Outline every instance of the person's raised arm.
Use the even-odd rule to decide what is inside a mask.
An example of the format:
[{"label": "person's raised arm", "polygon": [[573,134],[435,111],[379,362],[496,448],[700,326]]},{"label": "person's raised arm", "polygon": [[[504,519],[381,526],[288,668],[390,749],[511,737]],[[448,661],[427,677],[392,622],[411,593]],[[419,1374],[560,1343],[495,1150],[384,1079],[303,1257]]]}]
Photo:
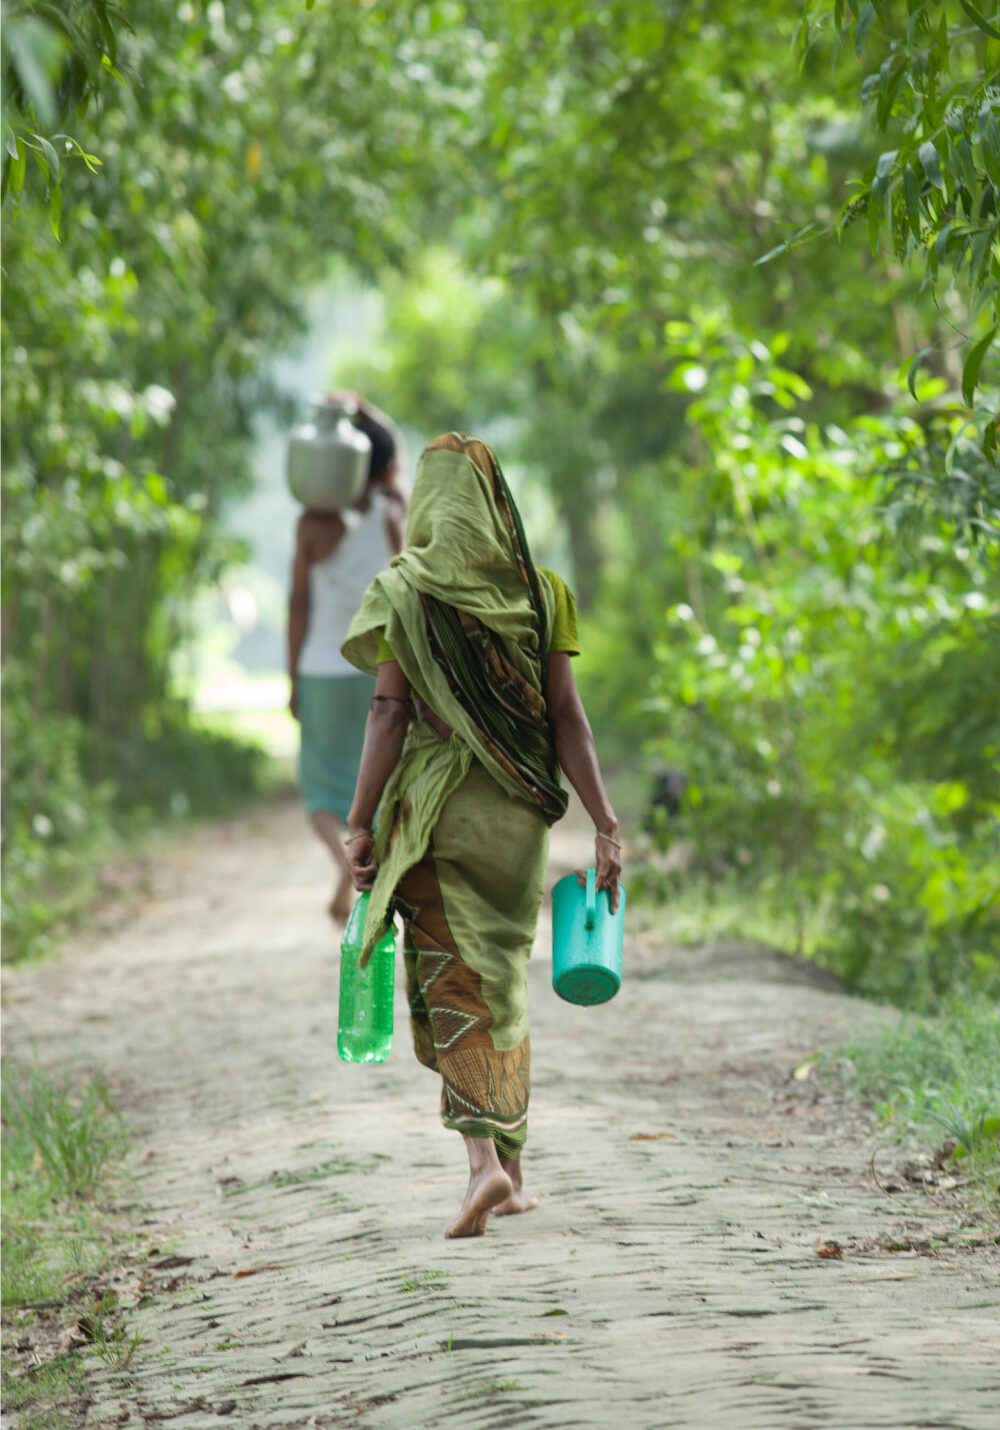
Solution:
[{"label": "person's raised arm", "polygon": [[347,855],[354,887],[361,893],[372,888],[377,870],[374,854],[373,820],[385,786],[399,759],[411,714],[409,684],[397,662],[387,661],[379,663],[374,700],[367,719],[362,757],[353,802],[348,818]]},{"label": "person's raised arm", "polygon": [[386,499],[385,518],[387,535],[394,553],[398,554],[404,549],[407,505],[406,495],[399,464],[394,460],[383,475],[380,485]]},{"label": "person's raised arm", "polygon": [[599,766],[593,734],[577,688],[569,654],[553,651],[548,657],[547,680],[547,716],[559,765],[579,797],[595,826],[595,859],[598,889],[607,888],[612,912],[617,910],[619,899],[619,881],[623,863],[618,821],[607,794]]}]

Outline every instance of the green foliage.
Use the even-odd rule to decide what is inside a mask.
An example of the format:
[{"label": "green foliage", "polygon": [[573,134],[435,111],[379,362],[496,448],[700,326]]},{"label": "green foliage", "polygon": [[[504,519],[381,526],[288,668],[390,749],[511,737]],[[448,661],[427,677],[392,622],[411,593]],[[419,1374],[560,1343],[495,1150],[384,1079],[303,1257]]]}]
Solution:
[{"label": "green foliage", "polygon": [[845,1049],[841,1063],[853,1092],[875,1103],[887,1123],[901,1133],[912,1130],[937,1144],[946,1138],[955,1144],[953,1160],[980,1184],[991,1203],[995,1203],[997,1172],[1000,1168],[1000,1014],[994,1001],[982,998],[968,1000],[947,999],[935,1017],[908,1016],[876,1036],[857,1041]]},{"label": "green foliage", "polygon": [[62,209],[62,166],[66,159],[79,159],[95,174],[101,159],[86,152],[75,138],[52,129],[75,113],[80,118],[110,80],[127,83],[117,67],[118,35],[129,26],[122,8],[108,0],[72,0],[60,6],[28,0],[4,0],[2,40],[4,145],[0,198],[10,195],[16,207],[21,202],[29,176],[29,164],[44,183],[53,237],[59,240]]},{"label": "green foliage", "polygon": [[[105,1086],[98,1079],[77,1090],[62,1086],[37,1069],[20,1069],[4,1079],[3,1102],[3,1123],[13,1140],[32,1149],[31,1165],[44,1170],[51,1194],[61,1199],[92,1196],[106,1169],[120,1154],[125,1143],[119,1115]],[[15,1162],[24,1162],[23,1155],[15,1151]]]},{"label": "green foliage", "polygon": [[698,394],[688,410],[700,440],[700,461],[683,476],[692,503],[670,538],[678,559],[698,571],[691,599],[671,607],[658,639],[653,703],[670,725],[653,746],[690,775],[686,825],[705,867],[741,881],[784,908],[797,908],[801,928],[823,913],[819,950],[850,982],[871,992],[917,1003],[957,983],[1000,988],[995,850],[1000,817],[994,646],[1000,603],[996,573],[944,526],[926,528],[903,545],[880,504],[881,473],[924,438],[910,418],[863,420],[851,432],[804,423],[794,410],[810,393],[759,341],[741,341],[708,320],[671,329],[679,357],[673,382]]},{"label": "green foliage", "polygon": [[933,0],[904,6],[891,0],[838,0],[805,6],[799,37],[804,52],[817,42],[831,16],[837,42],[875,63],[859,88],[861,99],[877,132],[899,136],[898,147],[881,152],[841,215],[841,227],[865,212],[873,253],[884,232],[897,256],[921,255],[932,283],[945,270],[964,284],[979,306],[989,305],[998,316],[997,245],[1000,234],[1000,91],[1000,28],[970,3]]},{"label": "green foliage", "polygon": [[[281,403],[261,374],[270,355],[298,332],[310,283],[337,249],[358,264],[382,262],[412,241],[415,202],[434,161],[418,143],[425,106],[423,75],[401,73],[394,61],[406,31],[381,12],[335,6],[310,17],[297,2],[246,5],[239,17],[217,5],[153,8],[130,30],[107,0],[76,0],[68,6],[5,5],[7,162],[6,208],[17,210],[4,227],[4,653],[8,724],[18,739],[4,774],[4,854],[8,923],[21,947],[61,914],[51,890],[64,879],[62,832],[99,833],[110,807],[209,809],[209,799],[246,784],[253,761],[225,742],[186,737],[167,693],[172,654],[183,641],[190,602],[237,552],[218,532],[219,511],[248,488],[251,427],[260,409]],[[82,147],[101,164],[56,167],[44,123],[68,123],[72,111]],[[36,134],[50,200],[62,213],[58,244],[48,232],[53,215],[20,171]],[[442,85],[450,67],[444,40],[427,39],[442,51]],[[327,60],[349,54],[350,67]]]},{"label": "green foliage", "polygon": [[[2,1300],[4,1311],[3,1388],[5,1412],[17,1412],[21,1424],[54,1429],[67,1424],[78,1406],[82,1377],[78,1353],[60,1354],[32,1365],[13,1343],[31,1329],[31,1314],[60,1306],[67,1315],[75,1302],[94,1351],[110,1364],[124,1364],[137,1346],[138,1336],[128,1331],[110,1292],[93,1295],[90,1288],[108,1258],[109,1218],[99,1199],[119,1167],[126,1145],[125,1127],[103,1083],[95,1078],[74,1086],[63,1085],[38,1068],[8,1065],[4,1067],[2,1190],[3,1235]],[[15,1316],[19,1335],[14,1338],[11,1323]]]},{"label": "green foliage", "polygon": [[[24,196],[6,232],[6,654],[14,750],[6,783],[5,863],[16,872],[72,846],[75,808],[95,830],[129,804],[153,811],[251,777],[229,746],[204,761],[166,695],[171,656],[183,642],[190,597],[232,558],[217,518],[247,488],[251,422],[264,407],[288,411],[259,373],[300,328],[304,300],[332,257],[381,283],[387,320],[378,348],[341,365],[384,406],[426,436],[453,425],[483,431],[501,448],[550,560],[565,540],[585,615],[582,682],[606,749],[647,748],[686,769],[698,879],[739,882],[859,985],[920,1003],[956,982],[989,988],[998,977],[991,851],[1000,807],[994,709],[999,591],[988,554],[1000,527],[993,356],[996,324],[995,19],[976,5],[812,3],[805,7],[614,0],[557,0],[492,7],[437,0],[410,6],[192,3],[133,15],[133,34],[110,4],[80,0],[62,10],[73,25],[42,60],[41,7],[8,5],[9,126],[47,136],[45,103],[75,107],[79,144],[101,164],[60,164],[61,243],[33,185],[7,185]],[[45,920],[45,901],[14,881],[18,918]],[[858,247],[846,227],[864,208],[874,243]]]},{"label": "green foliage", "polygon": [[95,1302],[92,1312],[80,1318],[80,1326],[90,1342],[96,1355],[108,1366],[117,1368],[126,1366],[144,1339],[139,1331],[130,1331],[121,1316],[116,1294],[107,1288]]},{"label": "green foliage", "polygon": [[97,1081],[72,1090],[57,1084],[38,1069],[4,1067],[3,1116],[3,1306],[59,1299],[69,1278],[95,1272],[101,1253],[90,1201],[108,1167],[118,1159],[123,1147],[121,1124],[103,1086]]},{"label": "green foliage", "polygon": [[[870,67],[860,87],[860,98],[872,128],[889,144],[854,182],[854,193],[842,209],[838,225],[841,231],[864,215],[873,255],[884,241],[896,259],[920,261],[930,291],[945,310],[963,349],[959,401],[971,410],[986,367],[991,367],[1000,318],[1000,18],[966,0],[933,0],[905,5],[887,0],[812,0],[805,5],[798,39],[805,57],[832,30],[837,46],[854,51]],[[985,455],[992,466],[996,462],[998,422],[994,390],[976,417],[983,432]],[[925,362],[935,349],[919,351],[913,365]]]},{"label": "green foliage", "polygon": [[23,1371],[19,1366],[17,1374],[4,1375],[3,1392],[5,1408],[18,1415],[20,1425],[27,1430],[69,1430],[73,1410],[87,1402],[83,1370],[73,1354],[59,1354]]}]

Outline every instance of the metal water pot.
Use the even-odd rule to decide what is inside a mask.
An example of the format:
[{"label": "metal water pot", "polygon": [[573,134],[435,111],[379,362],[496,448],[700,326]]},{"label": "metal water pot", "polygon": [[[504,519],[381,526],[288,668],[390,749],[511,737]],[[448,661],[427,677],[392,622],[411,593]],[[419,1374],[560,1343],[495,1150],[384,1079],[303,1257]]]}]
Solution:
[{"label": "metal water pot", "polygon": [[357,407],[348,400],[320,398],[311,402],[311,420],[291,431],[287,455],[287,481],[292,494],[308,509],[320,512],[334,512],[353,505],[364,492],[370,466],[371,443],[367,435],[354,426],[350,419]]}]

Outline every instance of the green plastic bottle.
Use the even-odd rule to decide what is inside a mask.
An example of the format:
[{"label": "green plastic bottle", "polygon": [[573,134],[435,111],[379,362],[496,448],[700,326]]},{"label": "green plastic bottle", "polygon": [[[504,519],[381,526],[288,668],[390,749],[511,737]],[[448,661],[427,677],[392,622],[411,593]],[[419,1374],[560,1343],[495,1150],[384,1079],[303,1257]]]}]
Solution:
[{"label": "green plastic bottle", "polygon": [[391,925],[375,947],[366,968],[361,969],[359,965],[370,893],[361,894],[355,903],[346,925],[341,945],[341,962],[338,1031],[338,1054],[345,1062],[383,1062],[388,1056],[392,1045],[395,959],[395,932]]}]

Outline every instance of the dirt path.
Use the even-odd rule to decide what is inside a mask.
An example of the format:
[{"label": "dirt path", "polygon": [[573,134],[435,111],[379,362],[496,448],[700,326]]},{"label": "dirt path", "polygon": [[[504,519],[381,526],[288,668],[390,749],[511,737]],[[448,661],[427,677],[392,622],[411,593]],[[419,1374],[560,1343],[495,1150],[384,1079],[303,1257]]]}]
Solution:
[{"label": "dirt path", "polygon": [[[59,961],[7,976],[7,1051],[55,1065],[101,1065],[123,1096],[142,1137],[134,1158],[144,1247],[163,1289],[128,1319],[146,1338],[127,1372],[100,1373],[86,1425],[211,1427],[227,1416],[240,1427],[608,1427],[761,1427],[939,1427],[992,1430],[1000,1423],[1000,1290],[994,1253],[889,1251],[955,1229],[954,1209],[921,1193],[886,1198],[869,1179],[870,1127],[792,1069],[875,1014],[764,952],[727,947],[680,952],[637,930],[631,938],[622,995],[601,1009],[571,1009],[550,992],[545,924],[532,968],[534,1092],[525,1183],[545,1198],[535,1214],[497,1221],[482,1240],[447,1244],[441,1235],[461,1199],[464,1160],[458,1139],[437,1124],[435,1079],[412,1060],[401,998],[393,1057],[382,1067],[344,1067],[335,1056],[336,953],[322,910],[327,880],[324,856],[291,806],[244,824],[213,829],[159,860],[152,896],[126,927],[89,943],[77,940]],[[587,837],[567,829],[553,842],[552,877],[588,857]],[[843,1258],[818,1256],[816,1247],[838,1241]]]}]

